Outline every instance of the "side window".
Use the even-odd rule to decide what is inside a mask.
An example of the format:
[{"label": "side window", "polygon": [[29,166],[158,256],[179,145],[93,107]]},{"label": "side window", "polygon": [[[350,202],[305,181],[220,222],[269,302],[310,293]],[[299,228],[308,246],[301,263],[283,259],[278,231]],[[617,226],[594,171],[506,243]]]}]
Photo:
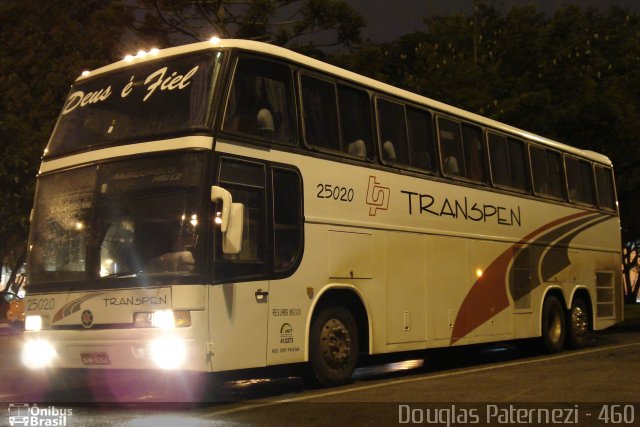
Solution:
[{"label": "side window", "polygon": [[479,127],[440,117],[438,118],[439,136],[443,174],[450,176],[456,176],[463,177],[478,182],[485,182],[485,167],[482,131]]},{"label": "side window", "polygon": [[370,96],[365,92],[348,86],[338,85],[338,100],[341,130],[342,150],[351,155],[365,159],[372,158],[373,154],[371,133]]},{"label": "side window", "polygon": [[490,159],[492,180],[495,185],[520,190],[527,190],[526,169],[524,146],[522,141],[491,132],[486,135],[488,135],[489,155]]},{"label": "side window", "polygon": [[[219,185],[231,193],[233,201],[244,204],[244,216],[242,248],[240,254],[223,254],[220,233],[216,230],[215,243],[215,255],[217,261],[224,261],[215,265],[215,280],[235,278],[249,278],[266,274],[268,257],[266,242],[267,233],[265,197],[266,192],[265,183],[265,165],[224,158],[220,162],[219,175],[218,179]],[[221,206],[219,201],[216,206],[216,214],[221,211]]]},{"label": "side window", "polygon": [[560,198],[564,198],[563,183],[563,177],[561,159],[559,153],[554,151],[545,149],[537,146],[531,145],[530,152],[534,186],[534,190],[537,195],[550,196]]},{"label": "side window", "polygon": [[276,168],[272,169],[274,238],[273,240],[274,262],[273,270],[277,273],[285,272],[295,265],[302,251],[303,222],[301,185],[300,176],[293,171],[285,169]]},{"label": "side window", "polygon": [[458,176],[465,177],[464,157],[462,146],[462,137],[460,123],[439,116],[438,121],[438,133],[443,174],[447,176]]},{"label": "side window", "polygon": [[400,104],[382,99],[377,99],[377,108],[379,129],[381,156],[383,161],[391,163],[397,163],[406,165],[410,165],[409,152],[404,106]]},{"label": "side window", "polygon": [[306,75],[301,76],[303,113],[306,143],[312,146],[341,152],[363,159],[371,159],[373,154],[371,131],[370,102],[368,93],[348,86],[336,84]]},{"label": "side window", "polygon": [[237,65],[227,106],[223,129],[229,131],[248,135],[271,141],[290,144],[296,144],[296,123],[294,111],[292,79],[290,69],[284,65],[269,61],[250,58],[241,58]]},{"label": "side window", "polygon": [[485,170],[484,147],[481,128],[463,123],[462,128],[463,145],[465,157],[466,173],[466,177],[477,182],[485,182]]},{"label": "side window", "polygon": [[595,205],[593,180],[590,163],[570,156],[565,156],[565,165],[569,195],[569,200],[573,202],[582,203],[591,205]]},{"label": "side window", "polygon": [[600,208],[615,210],[616,209],[615,200],[615,194],[613,182],[612,171],[610,168],[596,166],[595,169],[598,203]]},{"label": "side window", "polygon": [[[214,242],[215,246],[214,281],[219,282],[234,280],[252,280],[266,278],[271,273],[281,276],[296,267],[303,249],[303,223],[302,188],[300,175],[293,170],[229,158],[222,158],[219,165],[218,184],[231,193],[233,202],[244,204],[244,211],[241,252],[237,254],[226,254],[222,252],[221,233],[215,228]],[[220,215],[221,205],[219,201],[215,206],[214,215]]]},{"label": "side window", "polygon": [[435,172],[435,144],[433,139],[432,120],[430,113],[426,111],[383,99],[377,99],[377,110],[380,140],[381,158],[386,162],[407,165],[414,168]]},{"label": "side window", "polygon": [[407,107],[406,113],[408,129],[411,165],[413,167],[433,172],[436,172],[436,153],[433,132],[432,118],[429,112],[415,108]]},{"label": "side window", "polygon": [[301,78],[304,126],[306,142],[312,146],[335,150],[340,150],[340,144],[338,124],[338,115],[335,85],[329,82],[315,78],[303,74]]}]

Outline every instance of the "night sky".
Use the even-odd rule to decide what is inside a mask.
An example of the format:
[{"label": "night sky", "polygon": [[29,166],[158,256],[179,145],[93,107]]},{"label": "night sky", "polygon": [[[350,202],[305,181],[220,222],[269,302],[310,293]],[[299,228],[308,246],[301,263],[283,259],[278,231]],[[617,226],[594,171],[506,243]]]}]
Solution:
[{"label": "night sky", "polygon": [[[473,7],[473,0],[347,0],[365,19],[368,24],[362,35],[376,42],[383,42],[390,41],[404,34],[424,28],[423,18],[433,15],[441,14],[462,13],[471,14]],[[526,0],[495,0],[493,5],[507,12],[513,5],[522,6],[533,3],[537,5],[539,10],[546,13],[552,13],[560,7],[567,4],[576,4],[584,8],[589,7],[594,7],[606,10],[610,5],[616,5],[628,8],[640,13],[640,0],[540,0],[536,1]]]}]

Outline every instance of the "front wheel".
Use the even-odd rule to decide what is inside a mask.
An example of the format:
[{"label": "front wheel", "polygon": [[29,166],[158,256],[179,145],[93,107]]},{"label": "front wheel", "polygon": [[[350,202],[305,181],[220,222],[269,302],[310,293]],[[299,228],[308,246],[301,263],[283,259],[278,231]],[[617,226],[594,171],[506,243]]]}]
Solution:
[{"label": "front wheel", "polygon": [[580,297],[576,297],[573,302],[567,318],[568,332],[568,344],[570,348],[577,349],[583,348],[588,344],[591,326],[590,325],[590,318],[586,303]]},{"label": "front wheel", "polygon": [[542,311],[541,325],[542,329],[542,339],[545,349],[550,353],[559,353],[563,348],[566,334],[565,321],[565,314],[563,306],[559,299],[554,296],[548,296],[544,301]]},{"label": "front wheel", "polygon": [[313,378],[323,386],[335,386],[344,384],[349,381],[357,363],[359,346],[357,325],[352,314],[347,308],[340,306],[324,307],[314,319],[311,326],[309,349],[309,360]]}]

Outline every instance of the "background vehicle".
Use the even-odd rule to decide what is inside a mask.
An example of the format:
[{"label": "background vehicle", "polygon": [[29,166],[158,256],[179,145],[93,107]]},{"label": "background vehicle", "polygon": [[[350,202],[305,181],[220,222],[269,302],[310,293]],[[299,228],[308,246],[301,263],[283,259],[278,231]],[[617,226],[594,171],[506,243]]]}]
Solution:
[{"label": "background vehicle", "polygon": [[11,301],[7,313],[7,320],[11,329],[15,332],[22,332],[24,328],[25,316],[24,300],[18,297]]},{"label": "background vehicle", "polygon": [[7,291],[2,291],[0,294],[0,328],[7,328],[10,326],[9,323],[8,313],[12,302],[20,299],[17,294]]}]

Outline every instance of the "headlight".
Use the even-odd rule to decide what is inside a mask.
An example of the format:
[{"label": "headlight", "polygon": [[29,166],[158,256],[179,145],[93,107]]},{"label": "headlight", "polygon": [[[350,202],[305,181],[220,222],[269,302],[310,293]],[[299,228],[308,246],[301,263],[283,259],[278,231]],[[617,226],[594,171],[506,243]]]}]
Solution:
[{"label": "headlight", "polygon": [[42,328],[42,317],[38,315],[29,315],[25,317],[25,330],[30,331],[40,331]]},{"label": "headlight", "polygon": [[51,365],[52,362],[57,355],[55,349],[52,344],[45,340],[42,339],[28,340],[24,345],[22,353],[22,361],[24,365],[31,369],[37,369],[46,367]]},{"label": "headlight", "polygon": [[159,310],[154,312],[142,312],[134,313],[134,326],[138,328],[148,328],[171,329],[178,327],[186,327],[191,326],[190,311],[180,310],[176,311],[170,310]]},{"label": "headlight", "polygon": [[149,347],[152,358],[159,368],[168,370],[180,368],[186,358],[186,350],[185,343],[179,339],[171,337],[163,337],[152,342]]}]

